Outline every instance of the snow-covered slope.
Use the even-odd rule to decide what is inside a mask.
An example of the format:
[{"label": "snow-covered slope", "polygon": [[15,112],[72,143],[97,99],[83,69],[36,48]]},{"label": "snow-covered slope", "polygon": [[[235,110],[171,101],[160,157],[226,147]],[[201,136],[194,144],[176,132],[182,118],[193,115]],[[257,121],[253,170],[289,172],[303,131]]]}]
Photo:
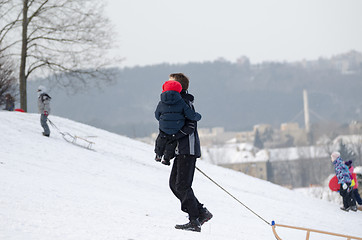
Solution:
[{"label": "snow-covered slope", "polygon": [[[50,138],[43,137],[38,115],[14,112],[0,112],[0,240],[97,240],[110,239],[126,240],[195,239],[199,240],[252,239],[274,239],[271,227],[250,212],[198,172],[195,173],[194,188],[197,197],[214,214],[214,218],[203,226],[201,234],[174,229],[174,224],[187,222],[186,214],[180,211],[179,203],[168,188],[168,179],[170,168],[154,161],[153,146],[69,120],[54,116],[49,117],[60,130],[81,136],[94,136],[94,151],[81,148],[65,141],[54,127]],[[338,205],[309,197],[267,182],[236,172],[199,161],[196,165],[253,210],[269,222],[274,219],[277,223],[313,228],[358,236],[362,236],[362,212],[342,212]],[[284,239],[305,239],[305,233],[278,228],[279,235]],[[310,239],[333,239],[329,237],[317,236],[312,233]]]}]

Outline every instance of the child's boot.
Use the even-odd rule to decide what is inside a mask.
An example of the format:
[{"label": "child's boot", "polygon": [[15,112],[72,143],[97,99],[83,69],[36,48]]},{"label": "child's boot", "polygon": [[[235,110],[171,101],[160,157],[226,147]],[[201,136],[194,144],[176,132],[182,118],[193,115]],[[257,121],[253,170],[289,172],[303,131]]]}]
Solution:
[{"label": "child's boot", "polygon": [[170,166],[168,165],[170,165],[170,161],[171,160],[167,159],[164,158],[161,162],[162,164]]},{"label": "child's boot", "polygon": [[160,162],[162,158],[162,156],[156,155],[155,157],[155,161]]}]

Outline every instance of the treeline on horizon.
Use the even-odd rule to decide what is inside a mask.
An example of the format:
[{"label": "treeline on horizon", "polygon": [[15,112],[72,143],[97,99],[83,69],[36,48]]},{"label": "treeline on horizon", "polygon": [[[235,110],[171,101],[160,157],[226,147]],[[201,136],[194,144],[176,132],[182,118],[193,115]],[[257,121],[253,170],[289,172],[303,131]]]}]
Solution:
[{"label": "treeline on horizon", "polygon": [[[223,127],[230,131],[240,131],[251,130],[254,124],[267,123],[276,127],[285,122],[298,122],[303,128],[303,89],[307,90],[312,123],[323,122],[335,122],[341,124],[348,123],[353,120],[362,120],[362,54],[354,51],[327,59],[319,59],[315,61],[285,62],[266,62],[258,64],[252,64],[245,56],[234,63],[220,59],[210,62],[179,64],[161,64],[149,66],[117,69],[117,74],[112,83],[103,85],[101,89],[95,88],[69,96],[61,90],[54,89],[54,110],[58,115],[66,117],[132,137],[142,137],[157,131],[157,123],[154,117],[154,110],[158,102],[162,84],[167,80],[170,73],[183,72],[190,78],[190,85],[189,92],[195,96],[195,106],[197,111],[201,113],[203,117],[198,127]],[[80,109],[74,101],[83,103]],[[62,99],[61,103],[56,102],[57,98]]]}]

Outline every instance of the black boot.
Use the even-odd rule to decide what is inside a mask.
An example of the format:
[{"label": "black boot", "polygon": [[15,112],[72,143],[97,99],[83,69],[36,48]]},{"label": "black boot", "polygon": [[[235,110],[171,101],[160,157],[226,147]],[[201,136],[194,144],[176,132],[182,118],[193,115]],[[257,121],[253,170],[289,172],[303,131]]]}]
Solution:
[{"label": "black boot", "polygon": [[196,220],[191,220],[187,223],[182,225],[176,225],[175,228],[177,229],[193,231],[197,232],[201,232],[201,227],[200,223],[198,219],[194,219]]},{"label": "black boot", "polygon": [[348,212],[350,209],[350,207],[347,207],[347,208],[343,206],[344,207],[340,207],[341,210],[346,211]]},{"label": "black boot", "polygon": [[212,213],[207,210],[207,208],[203,208],[200,212],[201,212],[199,218],[200,225],[202,225],[206,222],[210,220],[213,216]]},{"label": "black boot", "polygon": [[168,165],[170,165],[170,161],[171,160],[167,159],[164,158],[161,162],[162,164],[170,166]]},{"label": "black boot", "polygon": [[355,211],[356,212],[357,210],[357,206],[355,205],[350,207],[352,211]]}]

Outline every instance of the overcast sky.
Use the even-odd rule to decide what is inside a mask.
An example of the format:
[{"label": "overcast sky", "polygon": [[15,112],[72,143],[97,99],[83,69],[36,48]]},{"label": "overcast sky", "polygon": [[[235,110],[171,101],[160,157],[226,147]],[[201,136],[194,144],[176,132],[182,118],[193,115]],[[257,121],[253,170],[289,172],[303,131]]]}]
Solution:
[{"label": "overcast sky", "polygon": [[106,12],[116,27],[118,34],[118,46],[115,53],[124,58],[122,66],[148,65],[162,63],[178,63],[212,61],[221,57],[233,62],[242,55],[249,57],[252,63],[275,60],[280,61],[292,61],[306,59],[316,59],[321,56],[327,57],[352,50],[362,51],[362,0],[108,0],[108,7]]}]

